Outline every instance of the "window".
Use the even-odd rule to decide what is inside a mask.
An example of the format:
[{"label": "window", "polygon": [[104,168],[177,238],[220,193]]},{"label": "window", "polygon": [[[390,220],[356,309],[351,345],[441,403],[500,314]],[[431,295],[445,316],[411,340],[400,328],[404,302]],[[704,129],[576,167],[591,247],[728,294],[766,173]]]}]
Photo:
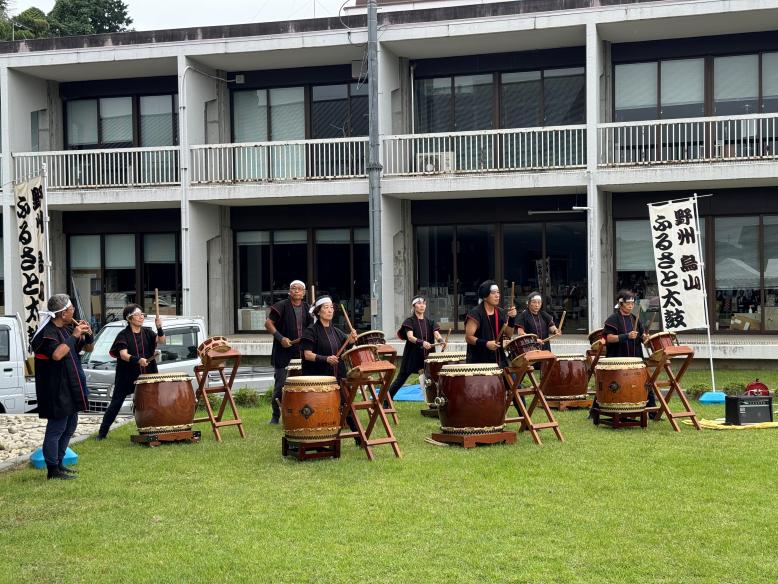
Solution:
[{"label": "window", "polygon": [[135,234],[129,234],[124,235],[105,235],[105,269],[104,273],[105,287],[105,310],[108,321],[121,320],[124,307],[131,303],[137,303]]},{"label": "window", "polygon": [[10,330],[4,326],[0,328],[0,362],[5,362],[10,361]]},{"label": "window", "polygon": [[180,267],[177,256],[177,236],[171,232],[161,234],[143,234],[143,279],[141,284],[143,292],[143,306],[146,313],[153,314],[155,309],[154,304],[155,288],[159,290],[159,298],[160,314],[169,315],[179,314],[180,305],[179,300],[180,295],[179,288],[179,273]]},{"label": "window", "polygon": [[70,245],[69,255],[71,286],[73,290],[74,303],[80,314],[80,318],[89,321],[93,329],[96,330],[105,323],[102,306],[103,279],[101,249],[101,237],[97,235],[79,235],[70,237],[69,241]]},{"label": "window", "polygon": [[657,78],[658,62],[623,64],[615,65],[615,110],[614,121],[621,122],[656,119],[657,115],[658,103]]},{"label": "window", "polygon": [[165,331],[165,343],[158,345],[157,349],[161,352],[160,363],[189,360],[197,358],[197,335],[198,329],[195,327],[183,327]]},{"label": "window", "polygon": [[715,219],[715,265],[716,311],[715,320],[717,328],[721,330],[761,330],[760,316],[753,316],[761,312],[760,270],[758,241],[759,237],[759,216],[750,217],[720,217]]},{"label": "window", "polygon": [[501,128],[515,128],[536,127],[542,125],[542,84],[540,71],[527,71],[529,72],[506,73],[501,76]]},{"label": "window", "polygon": [[733,115],[758,113],[759,83],[758,55],[741,55],[737,56],[719,57],[714,59],[714,115]]},{"label": "window", "polygon": [[416,81],[417,92],[416,109],[416,132],[421,133],[437,133],[451,131],[451,114],[452,92],[451,77],[444,78],[426,79]]},{"label": "window", "polygon": [[544,71],[543,89],[544,97],[544,126],[581,124],[585,123],[585,110],[586,96],[584,68],[577,68],[555,69]]},{"label": "window", "polygon": [[704,100],[704,59],[694,59],[661,61],[661,102],[660,114],[662,119],[671,118],[700,117],[705,115]]},{"label": "window", "polygon": [[766,53],[762,55],[762,107],[762,111],[767,112],[778,112],[778,52]]}]

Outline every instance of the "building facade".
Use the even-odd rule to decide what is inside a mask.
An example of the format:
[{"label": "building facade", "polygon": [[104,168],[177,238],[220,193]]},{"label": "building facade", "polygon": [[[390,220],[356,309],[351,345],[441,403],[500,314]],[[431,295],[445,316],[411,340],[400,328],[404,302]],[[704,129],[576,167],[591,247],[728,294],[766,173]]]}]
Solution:
[{"label": "building facade", "polygon": [[640,295],[644,320],[659,308],[646,204],[699,193],[700,207],[712,329],[746,335],[778,334],[778,30],[778,2],[705,0],[694,1],[542,0],[535,2],[380,2],[379,15],[378,113],[381,141],[381,298],[371,303],[367,160],[368,111],[365,8],[359,0],[338,18],[0,43],[0,108],[3,190],[3,290],[6,312],[22,311],[12,182],[34,175],[47,164],[54,289],[75,294],[95,327],[117,318],[128,301],[152,310],[153,290],[159,288],[162,313],[206,315],[212,333],[262,332],[269,305],[284,297],[290,281],[299,278],[343,302],[358,329],[367,330],[377,309],[381,327],[390,332],[407,314],[412,293],[428,294],[431,317],[460,331],[479,282],[492,277],[520,297],[539,289],[553,312],[567,311],[566,331],[583,333],[599,327],[612,309],[616,288],[629,287]]}]

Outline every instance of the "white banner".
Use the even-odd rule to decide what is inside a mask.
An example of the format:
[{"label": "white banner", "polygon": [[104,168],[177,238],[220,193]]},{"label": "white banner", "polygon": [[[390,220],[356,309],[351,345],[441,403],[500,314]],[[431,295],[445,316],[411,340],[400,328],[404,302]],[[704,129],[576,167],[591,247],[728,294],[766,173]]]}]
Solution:
[{"label": "white banner", "polygon": [[706,296],[696,202],[694,198],[664,203],[649,204],[650,221],[663,327],[667,331],[678,331],[707,328]]},{"label": "white banner", "polygon": [[25,323],[27,327],[27,341],[31,339],[37,327],[39,310],[45,310],[46,297],[45,282],[46,249],[45,240],[43,195],[42,178],[39,176],[15,186],[15,206],[18,228],[18,236]]}]

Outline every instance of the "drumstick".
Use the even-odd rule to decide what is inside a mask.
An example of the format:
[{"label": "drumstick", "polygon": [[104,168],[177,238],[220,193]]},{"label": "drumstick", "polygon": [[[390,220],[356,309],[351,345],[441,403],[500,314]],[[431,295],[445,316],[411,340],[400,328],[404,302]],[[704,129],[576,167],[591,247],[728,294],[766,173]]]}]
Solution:
[{"label": "drumstick", "polygon": [[559,327],[557,327],[557,334],[561,334],[564,323],[566,316],[566,310],[563,310],[562,317],[561,316]]},{"label": "drumstick", "polygon": [[[447,346],[448,340],[452,330],[451,326],[447,332],[446,336],[443,342],[441,343],[436,343],[435,346],[439,345],[443,346]],[[441,352],[445,352],[445,348],[441,350]]]},{"label": "drumstick", "polygon": [[353,327],[347,312],[344,307],[342,303],[340,305],[349,328],[351,332],[355,332],[355,331],[354,327]]},{"label": "drumstick", "polygon": [[315,285],[312,285],[311,288],[311,304],[315,304],[316,300],[315,287]]},{"label": "drumstick", "polygon": [[[510,308],[513,308],[515,303],[515,282],[512,282],[511,289],[511,295]],[[508,323],[506,319],[506,323],[503,326],[498,335],[495,341],[497,341],[503,336],[505,332],[508,327]]]},{"label": "drumstick", "polygon": [[155,316],[158,320],[160,315],[159,310],[159,296],[158,289],[156,288],[154,289],[155,299]]}]

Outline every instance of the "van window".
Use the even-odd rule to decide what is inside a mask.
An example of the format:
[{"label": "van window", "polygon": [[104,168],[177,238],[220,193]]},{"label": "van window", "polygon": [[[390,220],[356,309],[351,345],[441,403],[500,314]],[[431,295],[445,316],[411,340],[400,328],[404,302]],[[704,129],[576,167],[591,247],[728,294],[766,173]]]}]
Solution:
[{"label": "van window", "polygon": [[193,359],[197,358],[197,327],[182,327],[165,331],[166,342],[157,346],[161,353],[161,362],[163,363]]},{"label": "van window", "polygon": [[0,329],[0,361],[10,361],[10,331],[6,329]]}]

